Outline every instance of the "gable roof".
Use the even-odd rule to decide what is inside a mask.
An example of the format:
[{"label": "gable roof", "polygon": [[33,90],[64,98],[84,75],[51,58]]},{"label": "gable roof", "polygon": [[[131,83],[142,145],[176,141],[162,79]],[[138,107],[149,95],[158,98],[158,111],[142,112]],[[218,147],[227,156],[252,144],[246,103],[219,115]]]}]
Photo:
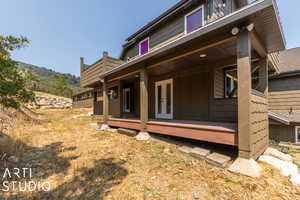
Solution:
[{"label": "gable roof", "polygon": [[300,47],[296,48],[290,49],[289,50],[281,51],[279,54],[279,69],[280,73],[290,73],[300,71]]}]

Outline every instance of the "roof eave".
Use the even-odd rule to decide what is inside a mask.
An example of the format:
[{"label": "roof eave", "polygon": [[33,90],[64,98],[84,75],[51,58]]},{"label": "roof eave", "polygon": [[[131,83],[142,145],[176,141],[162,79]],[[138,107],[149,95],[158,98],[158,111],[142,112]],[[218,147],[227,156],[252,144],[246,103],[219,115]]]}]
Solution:
[{"label": "roof eave", "polygon": [[121,70],[138,63],[157,55],[159,52],[168,50],[171,48],[177,47],[177,46],[181,45],[186,42],[209,33],[210,32],[221,28],[225,26],[233,23],[237,21],[242,20],[266,8],[273,6],[273,1],[275,0],[266,0],[262,1],[258,1],[248,5],[242,8],[211,23],[206,25],[197,31],[194,32],[190,34],[188,34],[171,42],[166,45],[140,57],[138,57],[130,61],[123,64],[118,67],[106,72],[100,74],[101,79],[102,78]]}]

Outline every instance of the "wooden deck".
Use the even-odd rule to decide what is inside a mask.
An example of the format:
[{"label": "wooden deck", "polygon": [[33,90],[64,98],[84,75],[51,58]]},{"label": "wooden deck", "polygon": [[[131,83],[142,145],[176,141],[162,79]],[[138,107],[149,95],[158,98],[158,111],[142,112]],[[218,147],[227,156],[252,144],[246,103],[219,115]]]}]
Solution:
[{"label": "wooden deck", "polygon": [[[223,144],[232,145],[236,146],[238,141],[237,134],[237,125],[233,123],[222,123],[216,122],[196,121],[173,120],[150,120],[147,124],[147,128],[148,132],[150,132],[167,135],[180,137],[210,142]],[[137,130],[140,130],[141,125],[140,124],[140,120],[134,119],[129,119],[111,118],[107,121],[109,126],[125,128]]]}]

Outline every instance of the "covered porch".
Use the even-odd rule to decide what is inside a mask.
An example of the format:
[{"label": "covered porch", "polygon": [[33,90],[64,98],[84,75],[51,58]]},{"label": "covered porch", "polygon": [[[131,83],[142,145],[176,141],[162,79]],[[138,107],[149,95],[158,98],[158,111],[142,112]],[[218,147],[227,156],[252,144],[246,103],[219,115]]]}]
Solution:
[{"label": "covered porch", "polygon": [[[240,15],[234,15],[223,18],[198,30],[155,49],[101,75],[103,87],[103,104],[104,124],[111,126],[138,130],[142,133],[149,132],[235,146],[239,148],[239,157],[249,159],[258,157],[266,148],[268,144],[268,105],[267,101],[268,87],[268,71],[276,71],[276,64],[267,54],[281,48],[282,44],[276,37],[270,37],[272,34],[266,24],[278,22],[255,16],[246,12],[241,12]],[[272,9],[267,8],[262,14],[275,15]],[[260,6],[257,10],[263,10]],[[236,16],[240,19],[232,19]]]}]

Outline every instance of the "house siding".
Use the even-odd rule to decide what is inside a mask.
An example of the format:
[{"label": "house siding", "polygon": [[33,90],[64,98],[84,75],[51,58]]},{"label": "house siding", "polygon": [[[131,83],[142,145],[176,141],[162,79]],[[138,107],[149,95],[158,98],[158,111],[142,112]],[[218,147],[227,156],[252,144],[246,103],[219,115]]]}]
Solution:
[{"label": "house siding", "polygon": [[271,124],[270,127],[270,139],[275,141],[278,142],[295,142],[295,127],[293,126],[283,125],[277,124],[279,125],[273,124]]},{"label": "house siding", "polygon": [[290,77],[278,79],[270,80],[269,85],[269,108],[272,110],[290,110],[291,108],[294,110],[300,110],[300,76],[296,77]]},{"label": "house siding", "polygon": [[[159,47],[166,42],[170,42],[184,35],[185,23],[185,15],[189,13],[200,6],[203,5],[204,9],[204,23],[209,23],[208,17],[212,17],[214,13],[224,13],[225,16],[230,13],[236,9],[236,4],[234,0],[229,0],[225,8],[219,8],[218,5],[222,4],[222,0],[210,0],[207,4],[203,4],[204,1],[199,1],[199,3],[186,10],[170,21],[154,30],[146,36],[140,38],[132,45],[126,49],[122,57],[123,60],[126,60],[128,58],[133,58],[139,55],[139,42],[143,40],[149,36],[150,43],[149,45],[151,50]],[[221,15],[215,15],[214,20],[221,17]]]}]

